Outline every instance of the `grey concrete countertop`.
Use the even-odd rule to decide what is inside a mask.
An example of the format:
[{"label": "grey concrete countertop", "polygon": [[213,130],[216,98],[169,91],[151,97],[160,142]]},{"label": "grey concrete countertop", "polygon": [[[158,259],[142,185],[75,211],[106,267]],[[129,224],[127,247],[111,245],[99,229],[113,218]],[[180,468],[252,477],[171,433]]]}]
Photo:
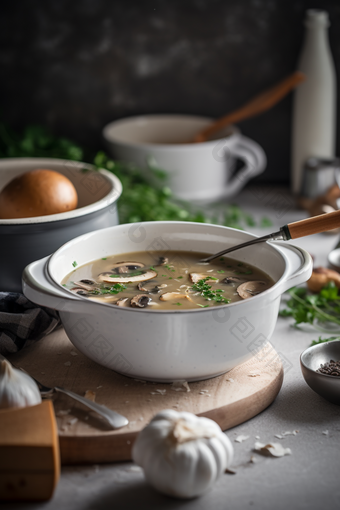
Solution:
[{"label": "grey concrete countertop", "polygon": [[[310,327],[305,327],[298,330],[291,327],[293,320],[279,318],[271,343],[287,360],[283,386],[277,398],[272,405],[255,418],[226,432],[235,447],[234,467],[236,474],[225,474],[207,494],[200,498],[188,501],[172,499],[157,493],[145,483],[143,473],[130,463],[62,468],[59,484],[51,501],[39,504],[3,504],[0,508],[7,509],[21,508],[26,510],[39,508],[49,510],[96,510],[117,509],[136,510],[140,508],[170,510],[214,509],[243,510],[249,508],[257,508],[263,510],[311,510],[318,509],[326,504],[330,508],[339,508],[340,494],[339,472],[340,468],[340,407],[327,402],[317,395],[306,384],[300,371],[299,355],[313,340],[318,338],[319,333]],[[304,217],[305,213],[296,209],[293,200],[287,192],[281,190],[266,188],[259,190],[251,188],[241,194],[235,201],[258,218],[264,214],[270,218],[274,225],[265,229],[249,229],[261,236],[287,223]],[[320,234],[298,240],[293,243],[308,250],[315,258],[316,265],[326,265],[328,252],[335,247],[339,236]],[[292,454],[281,458],[264,457],[252,451],[256,440],[255,436],[259,436],[261,442],[278,442],[291,449]],[[294,435],[287,435],[282,439],[277,439],[274,435],[290,431],[299,431]],[[233,440],[240,434],[250,437],[239,444]],[[255,463],[250,462],[251,455],[255,457]]]}]

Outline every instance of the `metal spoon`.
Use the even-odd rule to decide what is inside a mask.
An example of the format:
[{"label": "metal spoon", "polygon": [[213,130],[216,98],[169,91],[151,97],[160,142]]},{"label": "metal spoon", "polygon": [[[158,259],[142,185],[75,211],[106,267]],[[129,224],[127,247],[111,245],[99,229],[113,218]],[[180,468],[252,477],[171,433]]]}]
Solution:
[{"label": "metal spoon", "polygon": [[[46,398],[51,396],[55,392],[59,392],[65,394],[84,405],[104,418],[107,422],[113,429],[117,429],[127,425],[129,422],[127,418],[112,410],[104,406],[94,402],[71,391],[62,388],[57,386],[53,387],[52,388],[44,385],[38,381],[29,374],[22,368],[16,367],[31,377],[36,383],[39,389],[42,398]],[[4,356],[0,354],[0,360],[4,360],[8,361]],[[12,364],[14,367],[16,366]]]},{"label": "metal spoon", "polygon": [[282,240],[285,241],[302,237],[335,229],[340,227],[340,210],[330,213],[324,214],[285,225],[277,232],[258,238],[253,239],[247,242],[228,248],[206,258],[200,260],[200,262],[209,262],[218,257],[242,248],[252,245],[268,241]]}]

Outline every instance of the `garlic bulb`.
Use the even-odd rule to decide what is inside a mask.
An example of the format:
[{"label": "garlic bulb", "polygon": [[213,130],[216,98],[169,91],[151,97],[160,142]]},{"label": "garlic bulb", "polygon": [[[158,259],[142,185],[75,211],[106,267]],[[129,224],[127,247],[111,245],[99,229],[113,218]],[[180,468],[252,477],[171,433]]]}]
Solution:
[{"label": "garlic bulb", "polygon": [[158,413],[152,420],[139,434],[133,446],[132,455],[134,461],[143,468],[146,479],[155,489],[168,495],[184,498],[189,498],[201,495],[213,485],[231,463],[233,458],[233,447],[229,439],[221,430],[217,423],[207,418],[200,418],[193,414],[186,412],[178,412],[169,409]]},{"label": "garlic bulb", "polygon": [[24,407],[34,405],[41,403],[41,396],[37,385],[33,379],[27,374],[12,367],[10,363],[6,360],[0,360],[0,409],[18,407]]}]

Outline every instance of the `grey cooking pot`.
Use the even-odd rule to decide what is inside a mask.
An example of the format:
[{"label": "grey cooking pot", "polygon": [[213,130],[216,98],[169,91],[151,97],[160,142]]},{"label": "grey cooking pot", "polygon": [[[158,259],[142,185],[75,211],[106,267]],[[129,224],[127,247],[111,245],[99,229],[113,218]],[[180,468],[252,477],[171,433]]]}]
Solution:
[{"label": "grey cooking pot", "polygon": [[9,159],[0,159],[0,192],[10,180],[28,171],[38,168],[43,168],[57,171],[69,178],[76,188],[78,195],[78,206],[75,210],[63,213],[29,218],[0,220],[0,291],[21,292],[21,274],[26,265],[52,253],[62,245],[77,236],[96,230],[118,224],[117,201],[122,192],[122,184],[116,176],[105,170],[95,170],[93,166],[83,163],[65,160],[40,158],[11,158]]}]

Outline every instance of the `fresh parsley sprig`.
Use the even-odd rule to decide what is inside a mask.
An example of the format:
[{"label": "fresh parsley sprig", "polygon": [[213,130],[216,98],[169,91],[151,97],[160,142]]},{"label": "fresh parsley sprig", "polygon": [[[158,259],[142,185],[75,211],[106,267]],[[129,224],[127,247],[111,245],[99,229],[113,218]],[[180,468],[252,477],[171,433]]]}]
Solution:
[{"label": "fresh parsley sprig", "polygon": [[338,294],[338,290],[334,283],[330,282],[317,294],[311,294],[306,288],[297,288],[295,287],[289,290],[290,298],[285,305],[288,307],[280,311],[280,316],[291,317],[295,320],[294,326],[304,323],[312,324],[317,320],[322,323],[329,322],[334,323],[340,326],[340,297]]}]

